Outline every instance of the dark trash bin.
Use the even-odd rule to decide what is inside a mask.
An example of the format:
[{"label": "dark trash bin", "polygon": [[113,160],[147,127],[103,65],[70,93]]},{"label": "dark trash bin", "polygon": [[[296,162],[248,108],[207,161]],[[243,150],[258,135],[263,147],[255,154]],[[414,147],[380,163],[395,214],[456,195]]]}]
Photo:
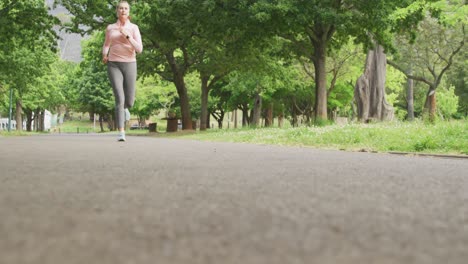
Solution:
[{"label": "dark trash bin", "polygon": [[157,123],[150,123],[148,127],[149,128],[149,132],[157,132]]}]

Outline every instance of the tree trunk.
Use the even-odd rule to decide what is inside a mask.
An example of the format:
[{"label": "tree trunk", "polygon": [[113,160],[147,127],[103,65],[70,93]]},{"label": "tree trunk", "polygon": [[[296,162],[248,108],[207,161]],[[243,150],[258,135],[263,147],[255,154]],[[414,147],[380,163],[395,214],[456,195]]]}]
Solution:
[{"label": "tree trunk", "polygon": [[116,126],[116,122],[114,120],[114,115],[112,114],[108,114],[107,117],[108,122],[108,126],[111,131],[115,131],[117,129]]},{"label": "tree trunk", "polygon": [[19,131],[23,131],[22,120],[22,101],[19,97],[16,101],[16,114],[15,118],[16,122],[16,130]]},{"label": "tree trunk", "polygon": [[40,115],[39,110],[37,107],[34,112],[33,110],[34,120],[33,131],[38,132],[39,130],[39,123]]},{"label": "tree trunk", "polygon": [[179,97],[181,106],[181,110],[182,118],[181,116],[182,124],[182,129],[185,130],[191,130],[192,128],[192,122],[189,99],[186,86],[182,75],[177,75],[176,87],[178,92]]},{"label": "tree trunk", "polygon": [[298,127],[298,122],[297,111],[296,104],[296,100],[295,97],[293,102],[291,114],[292,114],[292,126],[294,127]]},{"label": "tree trunk", "polygon": [[320,39],[314,42],[314,57],[313,59],[315,71],[316,97],[315,100],[315,118],[318,122],[318,120],[327,120],[327,90],[326,86],[327,82],[326,77],[326,67],[327,39]]},{"label": "tree trunk", "polygon": [[35,124],[36,122],[36,131],[39,132],[44,131],[44,119],[45,111],[38,108],[36,111]]},{"label": "tree trunk", "polygon": [[206,121],[207,127],[207,129],[211,128],[210,121],[211,123],[211,116],[209,112],[207,115]]},{"label": "tree trunk", "polygon": [[238,121],[238,112],[236,108],[233,113],[234,123],[234,128],[237,129],[238,127],[238,123],[237,125]]},{"label": "tree trunk", "polygon": [[[413,79],[409,78],[407,78],[407,112],[408,116],[407,117],[408,121],[413,121],[414,119],[414,83]],[[412,71],[410,68],[407,75],[412,75]]]},{"label": "tree trunk", "polygon": [[424,110],[424,112],[428,113],[429,115],[429,119],[431,122],[435,121],[436,113],[436,93],[435,88],[431,87],[428,93],[427,94]]},{"label": "tree trunk", "polygon": [[248,114],[249,110],[247,104],[243,104],[241,109],[242,113],[242,127],[246,127],[249,126],[249,112]]},{"label": "tree trunk", "polygon": [[99,123],[101,132],[104,132],[103,119],[102,115],[99,115]]},{"label": "tree trunk", "polygon": [[218,123],[218,128],[221,129],[223,128],[223,123],[225,114],[224,110],[219,110],[219,114],[218,112],[214,113],[212,113],[212,115],[216,120]]},{"label": "tree trunk", "polygon": [[176,87],[180,101],[181,106],[181,110],[182,130],[192,130],[192,121],[190,108],[190,104],[188,96],[187,90],[184,79],[184,73],[177,67],[177,63],[172,51],[166,54],[166,57],[170,65],[173,76],[174,83]]},{"label": "tree trunk", "polygon": [[33,113],[30,109],[24,111],[26,116],[26,130],[29,132],[33,131],[32,130],[33,114]]},{"label": "tree trunk", "polygon": [[273,125],[273,103],[271,103],[267,106],[269,107],[266,109],[265,126],[265,127],[269,127]]},{"label": "tree trunk", "polygon": [[200,124],[200,129],[201,131],[206,130],[207,126],[208,116],[208,104],[209,88],[208,83],[209,77],[203,76],[201,78],[201,103]]},{"label": "tree trunk", "polygon": [[375,49],[368,52],[366,62],[364,74],[359,77],[356,83],[355,90],[355,97],[358,108],[358,119],[364,122],[368,122],[371,120],[387,121],[393,119],[393,107],[388,104],[385,98],[386,65],[386,56],[383,51],[383,46],[377,45]]},{"label": "tree trunk", "polygon": [[283,127],[284,117],[283,113],[281,113],[280,115],[279,113],[278,120],[278,127],[281,128]]},{"label": "tree trunk", "polygon": [[429,96],[429,100],[430,104],[429,105],[430,119],[432,122],[435,121],[436,113],[436,93],[434,89],[434,92]]},{"label": "tree trunk", "polygon": [[355,99],[357,106],[357,114],[358,120],[365,122],[369,119],[369,81],[365,76],[366,75],[361,75],[358,79],[356,83],[355,90]]},{"label": "tree trunk", "polygon": [[261,115],[262,105],[262,99],[259,93],[257,93],[254,104],[251,126],[254,127],[260,126],[259,125]]}]

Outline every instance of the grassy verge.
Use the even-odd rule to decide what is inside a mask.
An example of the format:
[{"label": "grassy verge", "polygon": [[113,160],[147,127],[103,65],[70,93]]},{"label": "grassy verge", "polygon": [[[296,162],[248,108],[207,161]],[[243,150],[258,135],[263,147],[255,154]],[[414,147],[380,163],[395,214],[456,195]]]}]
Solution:
[{"label": "grassy verge", "polygon": [[453,122],[441,122],[434,124],[426,124],[422,122],[415,122],[409,123],[405,122],[364,124],[353,124],[342,126],[335,125],[322,127],[278,128],[245,129],[233,130],[210,130],[205,132],[185,133],[170,135],[182,138],[213,141],[238,142],[295,146],[306,146],[329,149],[378,151],[383,152],[390,151],[447,154],[463,154],[468,155],[468,121],[455,121]]},{"label": "grassy verge", "polygon": [[11,136],[25,136],[34,135],[43,134],[46,132],[36,132],[18,131],[10,131],[12,132],[4,131],[0,131],[0,136],[6,136],[4,137]]},{"label": "grassy verge", "polygon": [[[157,123],[159,133],[153,135],[160,137],[171,137],[210,141],[238,142],[249,143],[294,146],[304,146],[328,149],[335,149],[357,151],[363,150],[368,151],[389,152],[387,151],[444,154],[461,154],[468,155],[468,121],[439,122],[432,124],[416,121],[411,123],[405,122],[362,124],[351,124],[343,126],[334,125],[321,127],[275,128],[241,129],[214,129],[201,132],[184,131],[176,133],[164,133],[166,123],[162,121]],[[69,121],[60,126],[60,133],[75,133],[79,130],[82,133],[100,132],[100,128],[97,122],[95,131],[91,121]],[[0,132],[0,136],[16,136],[38,134],[34,132],[14,132]],[[149,130],[127,130],[128,135],[147,135]],[[57,128],[53,133],[59,132]]]}]

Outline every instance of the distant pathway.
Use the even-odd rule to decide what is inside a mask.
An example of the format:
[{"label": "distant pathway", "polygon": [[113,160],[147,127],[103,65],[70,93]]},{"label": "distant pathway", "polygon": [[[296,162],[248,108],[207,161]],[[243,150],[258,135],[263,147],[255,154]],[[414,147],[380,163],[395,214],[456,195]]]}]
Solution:
[{"label": "distant pathway", "polygon": [[316,149],[243,144],[216,143],[144,137],[129,137],[126,143],[115,143],[115,135],[47,135],[24,137],[0,137],[0,264],[45,263],[70,264],[97,263],[101,264],[154,263],[214,264],[377,263],[465,264],[468,256],[468,160],[315,150]]}]

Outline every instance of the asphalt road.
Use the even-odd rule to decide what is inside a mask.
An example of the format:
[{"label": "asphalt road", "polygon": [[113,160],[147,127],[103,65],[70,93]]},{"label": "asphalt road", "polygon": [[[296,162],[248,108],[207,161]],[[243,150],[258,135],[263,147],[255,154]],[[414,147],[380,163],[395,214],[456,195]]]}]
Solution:
[{"label": "asphalt road", "polygon": [[397,155],[316,150],[308,148],[205,142],[145,137],[129,137],[126,143],[117,143],[115,135],[47,135],[40,136],[0,138],[0,264],[44,263],[71,264],[97,263],[102,264],[159,263],[241,264],[350,263],[425,263],[467,263],[468,253],[468,159],[401,156]]}]

